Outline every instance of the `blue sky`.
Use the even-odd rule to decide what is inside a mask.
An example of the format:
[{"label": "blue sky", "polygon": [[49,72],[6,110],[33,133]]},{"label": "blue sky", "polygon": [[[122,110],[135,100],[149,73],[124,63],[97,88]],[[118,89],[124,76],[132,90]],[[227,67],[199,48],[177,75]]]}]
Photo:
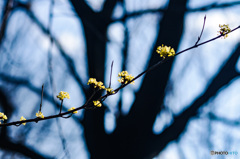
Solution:
[{"label": "blue sky", "polygon": [[[169,82],[170,89],[166,95],[164,104],[166,109],[159,114],[153,127],[154,133],[160,133],[172,120],[173,116],[179,113],[204,91],[221,66],[228,58],[239,42],[240,33],[238,29],[226,39],[220,39],[185,53],[176,58]],[[212,112],[219,116],[230,120],[239,121],[240,85],[239,79],[235,79],[229,87],[225,88],[206,104],[201,110],[200,116],[190,121],[187,129],[179,140],[171,142],[157,158],[171,159],[184,157],[189,158],[208,158],[211,150],[239,150],[239,128],[217,121],[209,121],[208,114]],[[0,58],[5,60],[0,65],[0,72],[28,79],[34,86],[41,88],[42,82],[49,86],[48,71],[48,52],[50,45],[49,37],[43,34],[39,28],[21,11],[17,11],[10,19],[6,40],[2,46]],[[86,61],[86,48],[81,23],[67,0],[57,0],[54,5],[51,33],[58,39],[69,56],[73,58],[81,79],[86,83],[88,79]],[[162,14],[150,13],[128,20],[126,24],[129,31],[129,56],[126,63],[126,67],[129,73],[135,76],[143,71],[146,67],[152,47],[157,35],[159,21],[162,17]],[[207,16],[205,28],[201,41],[205,41],[218,35],[219,24],[228,24],[232,28],[240,26],[239,11],[239,6],[223,9],[217,9],[201,12],[190,12],[186,14],[184,32],[178,52],[191,46],[195,43],[201,31],[204,16]],[[36,125],[30,124],[31,131],[26,135],[26,144],[43,153],[61,158],[65,155],[62,150],[61,143],[57,121],[53,120],[49,122],[41,122]],[[76,81],[70,74],[68,68],[55,45],[52,45],[52,60],[55,89],[54,94],[62,90],[69,92],[71,99],[63,102],[68,108],[83,105],[85,99]],[[120,22],[115,22],[108,27],[108,35],[106,73],[106,79],[105,83],[109,83],[110,62],[114,60],[112,84],[113,88],[118,88],[117,73],[121,71],[121,56],[124,39],[124,24]],[[5,85],[6,89],[12,92],[9,98],[14,99],[13,103],[17,109],[9,121],[19,120],[22,114],[27,118],[33,117],[38,108],[40,100],[39,95],[24,87],[19,87],[3,82],[0,77],[0,84]],[[67,139],[67,148],[70,153],[71,158],[81,158],[86,159],[90,157],[84,142],[83,129],[73,118],[67,120],[59,119],[64,137]],[[161,1],[153,0],[145,1],[127,0],[126,9],[129,13],[141,10],[161,8],[169,3],[165,0]],[[105,101],[110,110],[105,117],[105,128],[108,133],[112,132],[116,125],[115,121],[116,105],[120,97],[118,94]],[[49,10],[49,0],[34,1],[31,8],[46,28],[48,26]],[[123,106],[122,111],[127,114],[134,99],[134,94],[141,85],[142,77],[135,84],[123,89]],[[211,0],[205,1],[189,0],[188,8],[196,8],[214,3],[220,4],[228,1]],[[17,137],[24,132],[25,127],[10,127],[11,137],[18,142]],[[55,114],[56,108],[45,99],[43,110],[45,115]],[[100,10],[104,1],[88,0],[88,4],[96,11]],[[119,5],[115,10],[113,18],[120,18],[124,9]],[[36,136],[43,129],[47,129],[47,133]],[[83,114],[82,110],[76,117],[81,118]],[[51,88],[47,87],[48,93],[52,93]],[[240,67],[239,61],[237,67],[238,72]],[[4,151],[0,151],[0,156],[4,154]]]}]

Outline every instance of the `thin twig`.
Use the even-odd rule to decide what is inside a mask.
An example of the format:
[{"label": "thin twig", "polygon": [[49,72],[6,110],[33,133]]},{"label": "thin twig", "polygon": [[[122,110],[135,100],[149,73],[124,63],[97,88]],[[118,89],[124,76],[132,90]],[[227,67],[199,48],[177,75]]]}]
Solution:
[{"label": "thin twig", "polygon": [[[141,77],[141,76],[154,69],[161,65],[163,63],[169,60],[170,59],[174,58],[176,56],[181,54],[189,50],[197,47],[215,40],[223,36],[224,35],[220,35],[211,39],[201,43],[188,48],[177,53],[176,53],[174,57],[166,57],[168,58],[163,59],[138,75],[133,79],[134,80],[129,81],[129,83],[121,85],[121,86],[114,90],[116,92],[113,94],[106,94],[98,98],[99,101],[106,98],[107,97],[115,94],[121,89],[125,87],[131,83],[132,82]],[[97,91],[93,91],[95,92],[93,94],[85,104],[77,108],[70,111],[64,112],[65,113],[60,113],[56,115],[47,116],[43,118],[38,118],[30,119],[22,121],[18,121],[7,123],[0,124],[0,127],[14,125],[16,126],[23,123],[33,122],[37,122],[39,121],[51,119],[55,118],[62,117],[65,115],[69,114],[73,114],[74,111],[78,111],[79,110],[88,108],[93,105],[93,102],[89,103],[94,96]],[[239,26],[230,31],[228,34],[240,28],[240,24]]]},{"label": "thin twig", "polygon": [[198,39],[195,44],[196,45],[197,45],[201,38],[204,30],[206,20],[206,16],[205,14],[204,19],[202,30],[199,37],[198,38]]},{"label": "thin twig", "polygon": [[15,125],[15,126],[23,123],[35,122],[51,119],[58,118],[63,116],[74,112],[75,111],[83,109],[89,106],[90,106],[90,104],[88,105],[84,105],[73,110],[65,112],[60,114],[48,116],[46,116],[43,118],[37,118],[29,119],[22,121],[17,121],[8,123],[4,123],[0,124],[0,127]]},{"label": "thin twig", "polygon": [[73,115],[73,113],[71,114],[70,115],[65,117],[63,115],[62,118],[66,118],[64,119],[69,118]]},{"label": "thin twig", "polygon": [[84,105],[88,105],[88,104],[99,90],[100,89],[96,90],[94,88],[94,92],[93,93]]},{"label": "thin twig", "polygon": [[59,114],[61,114],[62,111],[63,101],[62,99],[61,102],[60,110]]},{"label": "thin twig", "polygon": [[41,99],[40,107],[39,112],[41,112],[43,99],[43,95],[44,87],[44,83],[42,86]]},{"label": "thin twig", "polygon": [[110,73],[110,77],[109,88],[111,88],[111,83],[112,75],[113,65],[114,61],[112,61]]},{"label": "thin twig", "polygon": [[[187,51],[202,45],[208,43],[217,39],[223,36],[224,35],[220,35],[211,39],[196,45],[193,45],[193,46],[179,52],[174,55],[176,56],[171,56],[167,58],[163,59],[149,68],[138,75],[133,79],[126,84],[122,84],[121,86],[114,90],[115,93],[116,94],[119,90],[125,87],[131,83],[132,82],[139,78],[146,73],[154,69],[163,63],[170,59],[174,58],[174,57]],[[100,100],[108,96],[113,95],[115,95],[113,94],[107,94],[105,95],[100,97],[99,100]],[[240,24],[239,26],[231,30],[228,34],[240,28]]]},{"label": "thin twig", "polygon": [[0,25],[0,47],[2,43],[2,39],[3,40],[6,33],[7,24],[10,16],[11,16],[12,12],[14,8],[14,1],[12,0],[10,0],[6,2],[3,14],[2,21]]},{"label": "thin twig", "polygon": [[[177,53],[174,55],[176,56],[183,53],[184,52],[188,51],[189,50],[197,47],[210,42],[215,40],[225,35],[220,35],[216,37],[201,43],[188,48]],[[239,26],[235,28],[228,33],[226,34],[228,34],[240,28],[240,24]]]}]

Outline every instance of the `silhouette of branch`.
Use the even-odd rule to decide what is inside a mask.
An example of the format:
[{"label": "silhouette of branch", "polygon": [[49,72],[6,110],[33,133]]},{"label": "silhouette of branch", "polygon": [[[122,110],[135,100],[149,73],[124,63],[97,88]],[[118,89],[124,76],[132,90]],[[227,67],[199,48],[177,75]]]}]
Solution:
[{"label": "silhouette of branch", "polygon": [[[12,113],[14,109],[13,105],[12,104],[8,99],[7,93],[3,91],[3,87],[1,85],[0,88],[0,98],[1,96],[0,100],[1,98],[0,102],[0,106],[1,106],[3,111],[5,112],[8,117],[11,117]],[[8,132],[7,133],[7,128],[2,128],[4,129],[1,129],[0,133],[0,137],[5,136],[7,136]],[[4,122],[6,122],[5,120]]]},{"label": "silhouette of branch", "polygon": [[[197,47],[205,44],[220,38],[224,35],[220,35],[204,42],[197,44],[193,45],[193,46],[179,52],[174,55],[176,56],[173,56],[163,59],[157,63],[146,70],[139,74],[133,79],[126,84],[123,84],[118,88],[114,90],[116,93],[121,89],[125,87],[131,83],[131,82],[136,80],[142,76],[143,75],[155,69],[162,64],[171,59],[185,52]],[[240,26],[237,27],[231,30],[232,31],[228,33],[228,34],[240,28]],[[101,98],[108,96],[106,95],[104,96],[103,96],[99,99],[103,99]]]},{"label": "silhouette of branch", "polygon": [[[36,122],[37,123],[39,121],[51,119],[61,117],[65,116],[63,115],[71,114],[75,111],[81,110],[82,109],[94,107],[93,104],[94,103],[90,103],[91,99],[95,96],[93,95],[97,92],[93,93],[90,99],[83,105],[73,110],[62,113],[60,112],[59,114],[55,115],[47,116],[43,118],[38,118],[30,119],[22,121],[18,121],[9,123],[0,124],[0,126],[4,126],[17,125],[24,123],[32,122]],[[122,89],[131,83],[139,78],[143,75],[155,69],[168,60],[173,58],[171,55],[170,57],[164,58],[154,65],[150,67],[149,68],[138,75],[133,79],[127,83],[122,84],[122,85],[113,91],[116,93],[110,94],[106,93],[108,94],[103,95],[96,100],[100,101],[107,98],[107,97],[115,94],[121,89]],[[186,49],[175,54],[175,56],[179,55],[187,51],[197,47],[215,40],[224,36],[222,33],[221,35],[201,43],[193,45],[193,46]],[[231,30],[228,34],[240,28],[240,26],[237,27]],[[237,75],[235,71],[234,77]],[[221,73],[219,76],[222,75]]]},{"label": "silhouette of branch", "polygon": [[204,30],[206,20],[206,16],[205,14],[204,19],[202,30],[199,37],[198,38],[198,39],[195,44],[196,45],[197,45],[201,38]]},{"label": "silhouette of branch", "polygon": [[70,0],[75,9],[75,11],[80,19],[82,20],[83,24],[85,24],[91,31],[91,32],[95,34],[97,38],[103,41],[106,41],[106,37],[104,36],[100,30],[101,27],[96,26],[105,23],[103,24],[107,25],[107,22],[105,22],[107,17],[104,17],[104,14],[100,12],[100,13],[95,12],[87,5],[85,1],[71,0]]},{"label": "silhouette of branch", "polygon": [[41,112],[42,105],[43,97],[44,88],[44,84],[43,83],[42,87],[41,100],[39,112]]},{"label": "silhouette of branch", "polygon": [[53,18],[53,14],[54,0],[51,0],[49,10],[49,15],[48,28],[45,29],[47,29],[47,33],[50,40],[50,45],[48,51],[48,71],[50,83],[50,86],[52,90],[52,96],[54,101],[55,101],[54,99],[55,89],[56,91],[55,87],[53,75],[52,57],[52,51],[54,40],[53,42],[53,37],[51,35],[51,30]]},{"label": "silhouette of branch", "polygon": [[[238,47],[231,56],[226,63],[222,67],[219,72],[213,80],[212,80],[207,89],[200,97],[195,100],[191,106],[190,106],[179,115],[174,118],[174,122],[160,134],[155,136],[152,141],[148,141],[152,143],[149,145],[154,145],[154,146],[150,148],[157,150],[154,152],[159,152],[165,148],[168,143],[179,138],[182,133],[186,128],[188,122],[192,117],[196,116],[198,112],[197,112],[200,107],[212,97],[216,95],[219,90],[224,87],[225,87],[231,83],[231,81],[239,75],[235,68],[236,63],[240,54],[240,45],[238,45]],[[152,154],[153,156],[158,154]]]},{"label": "silhouette of branch", "polygon": [[[126,70],[126,66],[125,64],[128,56],[129,46],[129,39],[130,39],[128,26],[127,25],[127,21],[125,20],[123,21],[124,29],[124,38],[123,45],[122,58],[122,62],[121,64],[122,70]],[[122,104],[122,100],[124,99],[120,98],[119,102],[118,103],[118,109],[119,114],[121,114]],[[125,18],[127,13],[126,8],[126,1],[122,1],[123,5],[122,3],[124,11],[123,10],[124,14]],[[123,92],[118,92],[120,93],[120,97],[124,97],[123,96]]]},{"label": "silhouette of branch", "polygon": [[221,9],[231,7],[238,5],[240,5],[240,2],[238,1],[236,2],[227,2],[219,4],[215,3],[212,3],[212,4],[197,8],[193,9],[188,9],[187,12],[192,12],[207,11],[213,9]]},{"label": "silhouette of branch", "polygon": [[5,5],[5,8],[2,10],[4,10],[3,12],[3,16],[0,28],[0,46],[1,46],[3,38],[4,38],[7,26],[7,24],[8,20],[11,15],[13,9],[13,5],[14,1],[12,0],[8,0]]},{"label": "silhouette of branch", "polygon": [[217,116],[214,114],[213,113],[209,113],[209,117],[211,121],[212,120],[224,123],[225,124],[233,126],[236,126],[240,125],[240,119],[236,120],[232,120],[222,117]]},{"label": "silhouette of branch", "polygon": [[[240,4],[239,0],[238,2],[228,2],[220,4],[214,3],[212,3],[212,4],[197,8],[192,9],[190,8],[187,9],[186,12],[192,12],[207,11],[213,9],[220,9],[227,8],[235,6],[240,5]],[[112,23],[120,21],[124,21],[129,18],[134,18],[145,14],[152,13],[163,13],[167,10],[164,8],[159,8],[157,9],[150,9],[142,10],[130,13],[128,13],[122,17],[120,18],[114,19],[111,21]]]},{"label": "silhouette of branch", "polygon": [[42,31],[42,32],[50,37],[59,50],[59,51],[64,59],[65,59],[67,63],[69,68],[72,75],[76,80],[78,83],[80,87],[83,91],[86,97],[87,95],[88,97],[88,91],[85,86],[84,86],[82,81],[79,75],[75,66],[75,63],[73,59],[69,56],[67,54],[62,47],[60,43],[54,36],[50,34],[48,29],[43,25],[35,15],[35,14],[28,9],[27,6],[23,5],[25,4],[23,3],[18,2],[22,5],[19,6],[26,11],[26,13],[32,20]]},{"label": "silhouette of branch", "polygon": [[[100,14],[100,16],[104,17],[103,19],[107,20],[106,22],[108,25],[111,20],[111,18],[110,18],[112,14],[114,8],[118,0],[106,0],[106,3],[105,1],[102,11],[98,14]],[[109,16],[108,18],[104,18],[107,16]]]},{"label": "silhouette of branch", "polygon": [[85,108],[91,105],[89,103],[88,105],[84,105],[73,110],[62,113],[60,113],[56,115],[46,116],[43,118],[37,118],[29,119],[22,121],[17,121],[9,123],[6,123],[0,124],[0,127],[5,126],[17,125],[18,126],[19,124],[33,122],[39,123],[37,122],[41,121],[51,119],[62,117],[64,117],[64,115],[72,114],[74,111],[77,111]]},{"label": "silhouette of branch", "polygon": [[[60,42],[52,35],[49,34],[50,37],[51,35],[51,38],[54,42],[59,50],[61,54],[64,58],[68,64],[68,66],[70,69],[71,73],[76,80],[79,84],[81,88],[87,97],[88,92],[86,88],[85,88],[81,79],[77,72],[76,68],[74,64],[75,63],[71,57],[67,55],[67,54],[61,46]],[[47,33],[47,30],[46,29],[33,13],[33,12],[28,11],[27,14],[28,12],[28,14],[35,23],[41,28],[44,33]]]},{"label": "silhouette of branch", "polygon": [[[0,132],[0,149],[4,150],[17,152],[22,154],[28,157],[33,158],[52,158],[48,156],[43,156],[42,154],[38,153],[35,151],[26,146],[11,141],[11,140],[8,135],[11,134],[7,131],[10,129],[6,129],[9,127],[1,127]],[[4,111],[8,116],[9,117],[11,116],[14,109],[14,107],[11,102],[10,102],[6,92],[3,91],[2,87],[0,87],[0,95],[1,97],[0,104],[2,107]]]},{"label": "silhouette of branch", "polygon": [[[40,89],[37,87],[33,85],[27,80],[23,78],[14,77],[6,75],[2,73],[0,73],[0,79],[7,82],[12,84],[21,85],[25,86],[32,91],[38,94],[41,94],[41,89]],[[44,99],[50,102],[54,105],[55,105],[55,101],[54,102],[52,96],[45,92],[43,92]],[[75,116],[73,116],[73,118],[77,123],[81,123],[81,120]],[[67,108],[66,108],[63,104],[63,110],[66,111],[69,109]],[[60,108],[60,105],[58,104],[56,104],[57,107]]]},{"label": "silhouette of branch", "polygon": [[111,23],[122,21],[125,21],[130,18],[135,18],[139,16],[141,16],[145,14],[154,13],[163,13],[167,10],[164,8],[159,8],[157,9],[148,9],[134,12],[130,13],[126,13],[123,17],[119,18],[118,18],[111,20]]},{"label": "silhouette of branch", "polygon": [[[70,159],[71,158],[70,155],[69,151],[67,147],[67,141],[64,135],[62,127],[60,122],[57,117],[58,132],[62,143],[62,146],[65,153],[66,158]],[[72,116],[72,115],[73,114],[69,115]]]},{"label": "silhouette of branch", "polygon": [[[196,44],[193,46],[181,51],[177,53],[176,53],[175,57],[176,56],[185,52],[189,50],[197,47],[205,44],[215,40],[222,37],[223,36],[225,35],[220,35],[216,37],[201,43],[196,45]],[[230,33],[240,28],[240,24],[239,26],[233,29],[228,33]]]},{"label": "silhouette of branch", "polygon": [[111,84],[112,76],[113,65],[114,61],[112,61],[110,73],[110,79],[109,84],[109,88],[111,88]]},{"label": "silhouette of branch", "polygon": [[19,143],[15,143],[11,141],[7,138],[6,137],[4,138],[1,137],[1,140],[0,145],[1,149],[4,149],[8,151],[12,151],[20,153],[27,157],[37,159],[47,159],[45,158],[53,159],[53,157],[48,156],[40,154],[41,153],[38,153],[34,150],[33,150],[30,148],[24,145]]}]

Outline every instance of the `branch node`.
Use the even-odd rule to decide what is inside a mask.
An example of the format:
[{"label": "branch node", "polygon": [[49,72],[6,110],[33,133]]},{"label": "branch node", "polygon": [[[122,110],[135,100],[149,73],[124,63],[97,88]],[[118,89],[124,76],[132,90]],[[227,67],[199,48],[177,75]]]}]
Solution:
[{"label": "branch node", "polygon": [[70,115],[65,117],[61,115],[61,117],[66,119],[71,117],[73,114],[72,112]]}]

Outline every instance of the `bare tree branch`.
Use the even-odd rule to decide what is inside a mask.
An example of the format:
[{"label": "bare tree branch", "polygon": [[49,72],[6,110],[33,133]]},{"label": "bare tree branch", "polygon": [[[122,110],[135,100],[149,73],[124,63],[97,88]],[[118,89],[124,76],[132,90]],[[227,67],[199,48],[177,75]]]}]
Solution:
[{"label": "bare tree branch", "polygon": [[72,75],[76,80],[78,83],[80,87],[83,91],[86,97],[87,95],[88,97],[88,91],[84,84],[83,83],[79,75],[75,66],[75,63],[73,59],[65,52],[60,43],[54,36],[50,34],[48,29],[42,24],[34,14],[34,13],[30,11],[27,7],[24,6],[24,4],[21,4],[21,8],[25,10],[27,14],[37,26],[41,29],[43,33],[49,36],[51,36],[50,37],[56,45],[64,59],[65,59],[67,63],[69,68]]},{"label": "bare tree branch", "polygon": [[12,0],[8,0],[5,5],[4,12],[3,11],[3,16],[2,20],[3,19],[1,23],[0,30],[0,46],[1,46],[3,38],[4,38],[7,26],[8,20],[12,13],[13,7],[13,5],[14,1]]},{"label": "bare tree branch", "polygon": [[227,8],[235,6],[240,5],[240,2],[238,1],[236,2],[227,2],[219,4],[217,3],[212,3],[212,4],[197,8],[193,9],[188,9],[187,11],[189,12],[193,12],[206,11],[214,9],[220,9]]},{"label": "bare tree branch", "polygon": [[[24,86],[29,89],[33,92],[37,94],[41,94],[41,89],[35,86],[30,82],[24,78],[13,77],[2,73],[0,73],[0,79],[8,83],[14,84],[20,86],[20,85]],[[58,110],[60,108],[60,104],[55,104],[55,100],[54,102],[53,99],[51,95],[46,92],[43,92],[44,99],[50,102],[54,105],[57,106]],[[73,120],[74,119],[76,123],[81,123],[81,120],[75,116],[73,116]],[[67,107],[63,105],[63,110],[66,111],[69,109]],[[22,121],[21,123],[23,123]]]},{"label": "bare tree branch", "polygon": [[[8,151],[12,151],[17,152],[26,156],[29,157],[39,159],[50,158],[52,157],[46,156],[45,156],[37,152],[22,144],[18,143],[16,143],[12,142],[8,135],[11,133],[8,133],[8,127],[1,127],[0,130],[0,148]],[[0,97],[1,97],[0,101],[0,105],[1,105],[8,116],[10,118],[11,115],[13,111],[14,107],[9,101],[9,99],[6,95],[6,92],[3,91],[1,87],[0,90]]]},{"label": "bare tree branch", "polygon": [[238,47],[231,56],[213,80],[212,80],[204,94],[194,101],[192,105],[190,106],[184,111],[181,114],[174,118],[174,122],[160,134],[153,138],[153,140],[149,140],[152,149],[156,149],[156,153],[165,148],[168,143],[179,138],[182,133],[186,128],[187,124],[191,118],[197,115],[197,112],[200,107],[212,97],[216,95],[220,89],[230,84],[231,81],[235,78],[239,76],[239,73],[236,71],[235,66],[237,61],[240,54],[240,45],[239,43]]},{"label": "bare tree branch", "polygon": [[[227,2],[225,3],[218,4],[216,3],[212,3],[212,4],[197,8],[192,8],[194,9],[188,8],[187,7],[186,12],[197,12],[206,11],[214,9],[220,9],[227,8],[235,6],[240,5],[240,2]],[[155,9],[149,9],[137,11],[130,13],[128,13],[124,16],[120,18],[116,19],[114,19],[111,21],[112,23],[120,21],[124,21],[129,18],[135,18],[142,15],[152,13],[165,13],[166,9],[167,8],[159,8]]]},{"label": "bare tree branch", "polygon": [[24,155],[24,156],[36,159],[47,159],[45,158],[51,159],[51,158],[53,159],[54,157],[47,156],[39,153],[32,149],[22,144],[18,143],[11,142],[10,140],[5,137],[2,137],[1,135],[0,140],[1,138],[0,146],[1,148],[6,150],[9,151],[17,152]]},{"label": "bare tree branch", "polygon": [[239,126],[240,124],[240,119],[236,120],[232,120],[222,117],[220,117],[214,114],[214,113],[210,113],[208,114],[210,119],[211,120],[224,123],[225,124],[232,126]]}]

